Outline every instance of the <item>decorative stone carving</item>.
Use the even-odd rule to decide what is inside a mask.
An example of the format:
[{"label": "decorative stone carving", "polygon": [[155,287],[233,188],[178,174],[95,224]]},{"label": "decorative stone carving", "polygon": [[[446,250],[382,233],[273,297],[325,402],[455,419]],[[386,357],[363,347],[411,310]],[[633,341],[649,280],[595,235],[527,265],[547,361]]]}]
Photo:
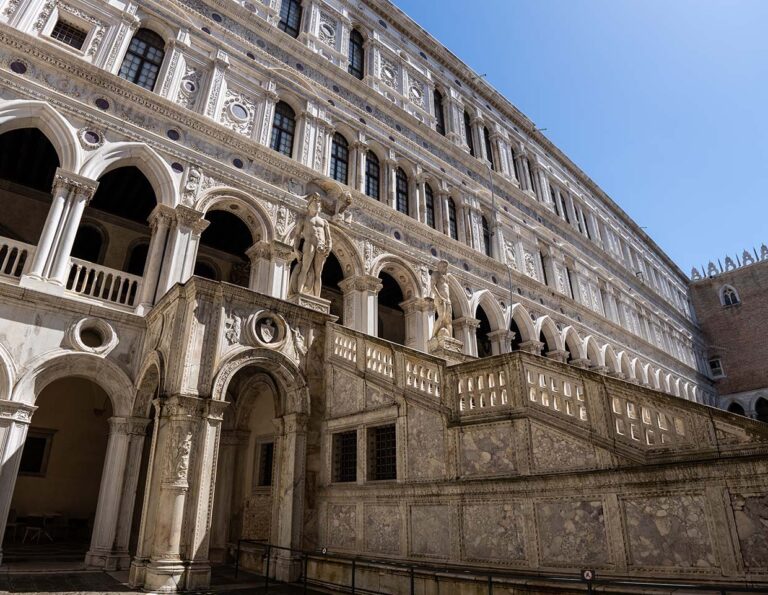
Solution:
[{"label": "decorative stone carving", "polygon": [[227,90],[220,118],[223,124],[232,130],[241,134],[248,136],[252,133],[256,108],[256,104],[242,94],[231,90]]},{"label": "decorative stone carving", "polygon": [[173,429],[168,451],[168,455],[165,476],[165,482],[176,487],[188,487],[187,479],[188,475],[192,438],[192,432],[182,427],[178,426]]},{"label": "decorative stone carving", "polygon": [[75,350],[105,356],[115,349],[118,344],[118,337],[112,325],[99,318],[88,317],[81,319],[70,326],[65,334],[64,345]]},{"label": "decorative stone carving", "polygon": [[233,311],[225,323],[225,338],[230,346],[239,343],[241,339],[243,316],[241,312],[237,311]]},{"label": "decorative stone carving", "polygon": [[336,31],[337,23],[331,16],[324,12],[320,12],[320,24],[318,30],[318,38],[324,43],[332,47],[335,47],[336,41]]},{"label": "decorative stone carving", "polygon": [[452,337],[453,333],[452,321],[453,317],[452,303],[451,302],[448,281],[448,261],[441,260],[432,274],[431,281],[431,291],[434,302],[437,315],[431,338],[444,337]]},{"label": "decorative stone carving", "polygon": [[196,69],[188,66],[181,80],[177,94],[176,103],[189,109],[194,109],[198,98],[200,94],[201,82],[202,74]]},{"label": "decorative stone carving", "polygon": [[322,285],[321,275],[324,264],[332,248],[332,242],[330,225],[320,214],[321,203],[319,194],[314,194],[309,197],[307,207],[307,214],[299,227],[298,225],[294,237],[294,253],[299,263],[291,277],[291,291],[295,294],[301,293],[319,298]]},{"label": "decorative stone carving", "polygon": [[526,251],[524,253],[525,274],[530,277],[534,279],[538,279],[536,268],[533,256],[530,252]]}]

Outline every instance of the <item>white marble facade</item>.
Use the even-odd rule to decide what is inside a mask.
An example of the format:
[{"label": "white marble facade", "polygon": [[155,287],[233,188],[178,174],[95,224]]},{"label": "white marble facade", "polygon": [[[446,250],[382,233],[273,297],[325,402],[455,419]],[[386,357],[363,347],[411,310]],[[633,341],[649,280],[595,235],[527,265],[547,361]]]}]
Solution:
[{"label": "white marble facade", "polygon": [[[91,565],[130,568],[133,584],[163,592],[207,584],[210,557],[225,557],[231,534],[221,519],[236,514],[243,534],[268,535],[275,543],[298,546],[325,534],[316,516],[303,528],[304,482],[328,475],[307,441],[313,430],[331,431],[309,412],[341,417],[362,409],[404,407],[385,390],[365,389],[354,376],[337,376],[321,363],[323,349],[386,375],[403,366],[400,356],[365,348],[364,337],[388,339],[409,348],[409,371],[422,387],[441,384],[427,350],[453,363],[520,350],[692,402],[710,404],[712,389],[703,363],[703,340],[690,311],[686,277],[635,223],[517,110],[386,0],[347,1],[131,0],[3,0],[0,4],[0,136],[30,129],[41,132],[58,158],[49,193],[2,185],[7,221],[0,216],[0,392],[4,435],[0,484],[0,517],[10,511],[21,449],[40,394],[52,383],[69,376],[88,378],[110,395],[112,418],[88,559]],[[309,246],[304,217],[333,240],[320,262],[337,276],[316,296],[292,291],[292,266]],[[119,204],[101,218],[109,176],[124,168],[139,172],[154,201],[145,220],[127,223]],[[456,437],[468,452],[456,462],[467,475],[489,473],[473,451],[492,446],[495,472],[516,472],[514,440],[478,428]],[[431,273],[445,260],[454,334],[437,349],[430,348],[436,316]],[[237,217],[247,240],[238,253],[205,243],[222,216]],[[345,527],[390,514],[380,507],[338,502],[338,522]],[[73,257],[86,223],[110,239],[100,258]],[[423,482],[441,474],[443,444],[434,444],[434,460],[407,463],[409,476]],[[418,441],[429,442],[441,420],[418,409],[407,414]],[[273,444],[277,475],[270,491],[255,468],[265,444]],[[130,58],[158,39],[147,81],[132,75]],[[329,382],[347,383],[358,402],[318,402]],[[268,393],[274,421],[259,427],[247,399]],[[327,344],[328,311],[357,338]],[[141,240],[146,254],[139,272],[118,263]],[[38,240],[27,240],[23,216],[40,210]],[[400,551],[396,535],[365,535],[379,546]],[[589,468],[604,464],[607,456],[584,446],[583,459]],[[451,510],[423,510],[410,519],[428,524]],[[534,427],[530,432],[555,449],[562,437]],[[217,282],[189,281],[203,264]],[[321,213],[307,217],[307,198],[315,195]],[[294,571],[290,557],[278,560],[283,577]],[[535,512],[548,524],[552,507],[541,503]],[[343,531],[328,538],[344,545],[355,539]],[[506,524],[516,504],[493,513]],[[519,554],[524,543],[512,539],[504,547]],[[353,39],[361,39],[361,53],[351,60]],[[534,457],[527,468],[554,464]],[[590,516],[589,502],[573,513]],[[482,558],[484,545],[467,546]]]}]

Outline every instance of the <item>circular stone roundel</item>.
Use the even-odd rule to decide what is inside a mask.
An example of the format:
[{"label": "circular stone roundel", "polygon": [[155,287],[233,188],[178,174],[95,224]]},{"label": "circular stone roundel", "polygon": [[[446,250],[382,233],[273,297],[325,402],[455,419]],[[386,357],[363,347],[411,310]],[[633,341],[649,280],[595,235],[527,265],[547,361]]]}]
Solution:
[{"label": "circular stone roundel", "polygon": [[70,327],[66,332],[65,341],[69,347],[79,351],[101,355],[106,355],[114,349],[118,343],[118,337],[113,327],[108,323],[102,319],[91,317],[81,319]]},{"label": "circular stone roundel", "polygon": [[282,345],[286,337],[286,325],[283,319],[279,316],[269,311],[262,311],[253,318],[250,327],[250,333],[257,344],[265,347],[276,348]]}]

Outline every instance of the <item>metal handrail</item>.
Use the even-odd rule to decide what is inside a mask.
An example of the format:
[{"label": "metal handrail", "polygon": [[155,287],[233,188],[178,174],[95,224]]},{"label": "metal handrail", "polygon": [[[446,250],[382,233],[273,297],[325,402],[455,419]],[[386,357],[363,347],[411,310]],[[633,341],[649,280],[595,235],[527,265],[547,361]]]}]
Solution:
[{"label": "metal handrail", "polygon": [[367,590],[356,587],[356,572],[358,564],[365,563],[391,567],[407,571],[410,579],[410,594],[415,595],[415,572],[437,574],[468,576],[477,580],[487,581],[489,595],[493,593],[494,580],[499,579],[531,581],[550,581],[573,587],[580,584],[586,586],[586,592],[592,594],[594,586],[613,587],[631,587],[639,589],[664,589],[668,590],[718,593],[724,595],[742,593],[768,593],[768,583],[749,583],[711,584],[596,577],[588,581],[580,574],[567,575],[551,573],[537,573],[488,570],[470,566],[450,565],[422,564],[396,560],[355,556],[331,552],[324,548],[320,550],[305,550],[275,545],[252,539],[238,539],[235,563],[235,578],[239,572],[241,544],[254,544],[266,549],[265,589],[269,590],[270,578],[270,561],[273,550],[281,550],[300,555],[302,561],[303,571],[301,581],[305,594],[308,587],[307,567],[310,558],[339,560],[351,563],[351,584],[328,583],[324,581],[316,581],[324,585],[336,587],[355,593],[373,593]]}]

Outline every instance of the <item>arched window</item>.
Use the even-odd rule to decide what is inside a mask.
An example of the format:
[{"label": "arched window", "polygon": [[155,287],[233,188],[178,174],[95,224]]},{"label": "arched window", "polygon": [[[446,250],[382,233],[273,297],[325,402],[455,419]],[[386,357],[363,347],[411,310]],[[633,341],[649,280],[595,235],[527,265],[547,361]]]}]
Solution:
[{"label": "arched window", "polygon": [[491,256],[491,239],[489,226],[487,218],[484,216],[481,217],[482,235],[484,253],[488,256]]},{"label": "arched window", "polygon": [[270,146],[272,149],[290,157],[292,154],[295,129],[295,111],[286,103],[281,101],[276,105],[275,109]]},{"label": "arched window", "polygon": [[443,104],[443,95],[437,90],[435,90],[433,96],[433,104],[436,121],[436,131],[442,135],[446,135],[445,122],[445,118]]},{"label": "arched window", "polygon": [[734,288],[730,286],[724,286],[721,290],[721,302],[723,306],[733,306],[739,304],[740,300],[738,294]]},{"label": "arched window", "polygon": [[364,40],[362,35],[358,30],[354,29],[350,34],[349,45],[349,61],[348,72],[352,75],[361,80],[364,78]]},{"label": "arched window", "polygon": [[475,156],[474,142],[472,133],[471,120],[468,112],[465,109],[463,116],[464,120],[464,124],[466,139],[467,144],[470,150],[470,155]]},{"label": "arched window", "polygon": [[400,212],[407,214],[409,213],[409,200],[408,177],[402,168],[398,168],[396,174],[396,209]]},{"label": "arched window", "polygon": [[333,137],[331,154],[330,171],[330,177],[339,182],[347,185],[348,179],[349,149],[348,143],[344,136],[339,133],[335,133]]},{"label": "arched window", "polygon": [[300,0],[282,0],[280,12],[280,19],[277,27],[294,38],[298,37],[302,15],[302,8]]},{"label": "arched window", "polygon": [[428,183],[425,183],[425,214],[426,222],[430,227],[435,228],[435,217],[434,198],[434,194],[431,187]]},{"label": "arched window", "polygon": [[455,202],[452,198],[448,197],[448,210],[449,230],[449,234],[452,239],[458,240],[457,217],[457,212]]},{"label": "arched window", "polygon": [[79,227],[71,252],[72,257],[97,264],[102,264],[106,250],[106,241],[104,236],[100,230],[95,226],[84,223]]},{"label": "arched window", "polygon": [[372,151],[368,151],[366,157],[366,170],[365,191],[366,195],[377,200],[380,200],[380,166],[378,158]]},{"label": "arched window", "polygon": [[493,170],[495,170],[495,165],[492,148],[490,133],[487,127],[484,127],[483,129],[485,148],[486,152],[486,156]]},{"label": "arched window", "polygon": [[139,276],[143,275],[149,248],[149,243],[145,241],[137,244],[130,250],[123,269],[127,273]]},{"label": "arched window", "polygon": [[120,77],[151,91],[154,89],[159,71],[163,61],[165,42],[158,34],[148,29],[141,28],[137,31],[130,43],[119,72]]}]

